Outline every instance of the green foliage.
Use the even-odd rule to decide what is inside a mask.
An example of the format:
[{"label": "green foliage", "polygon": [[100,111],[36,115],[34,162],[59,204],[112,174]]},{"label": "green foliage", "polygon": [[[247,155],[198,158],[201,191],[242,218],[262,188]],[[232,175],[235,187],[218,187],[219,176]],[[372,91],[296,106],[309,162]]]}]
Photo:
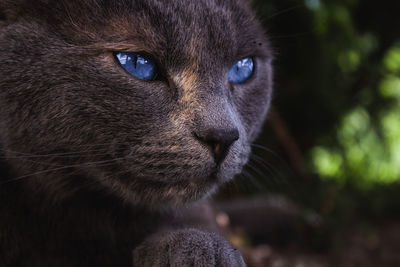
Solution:
[{"label": "green foliage", "polygon": [[[385,203],[398,203],[391,198],[397,193],[385,194],[387,188],[397,188],[400,183],[400,27],[400,17],[397,13],[400,8],[400,1],[389,5],[380,4],[372,0],[305,0],[301,1],[287,0],[254,0],[253,4],[270,36],[273,47],[277,49],[276,68],[276,90],[274,102],[275,107],[287,126],[289,132],[304,155],[310,173],[329,188],[336,188],[338,193],[314,196],[313,201],[332,204],[322,206],[334,206],[342,201],[341,207],[352,207],[351,199],[364,199],[367,207],[378,207],[382,210]],[[289,153],[279,139],[267,134],[260,139],[261,143],[286,157]],[[315,184],[305,182],[305,191],[315,192]],[[278,172],[289,173],[281,166],[277,166]],[[364,197],[370,193],[374,198]],[[324,186],[318,186],[319,190],[323,191]]]},{"label": "green foliage", "polygon": [[[354,183],[360,188],[364,189],[369,188],[377,183],[389,184],[400,180],[400,77],[397,76],[400,72],[400,51],[399,47],[395,46],[388,50],[383,58],[382,63],[383,76],[380,81],[379,92],[382,97],[393,99],[392,104],[381,108],[373,114],[367,110],[368,105],[360,103],[352,110],[345,114],[335,132],[335,145],[330,147],[319,146],[312,149],[311,154],[312,161],[316,172],[323,178],[335,179],[343,183],[343,181]],[[379,123],[373,123],[370,118],[375,115]],[[371,90],[368,88],[361,88],[365,91]]]}]

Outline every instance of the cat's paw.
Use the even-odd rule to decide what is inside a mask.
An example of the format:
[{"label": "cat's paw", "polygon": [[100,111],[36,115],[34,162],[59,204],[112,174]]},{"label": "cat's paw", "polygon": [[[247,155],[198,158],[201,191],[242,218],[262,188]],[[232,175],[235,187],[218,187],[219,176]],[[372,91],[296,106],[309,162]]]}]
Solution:
[{"label": "cat's paw", "polygon": [[194,229],[187,229],[164,233],[160,236],[154,236],[144,242],[134,250],[133,254],[134,266],[146,267],[151,266],[161,266],[182,267],[186,266],[207,267],[217,266],[220,267],[239,267],[246,266],[239,251],[234,248],[225,240],[216,234],[204,232]]}]

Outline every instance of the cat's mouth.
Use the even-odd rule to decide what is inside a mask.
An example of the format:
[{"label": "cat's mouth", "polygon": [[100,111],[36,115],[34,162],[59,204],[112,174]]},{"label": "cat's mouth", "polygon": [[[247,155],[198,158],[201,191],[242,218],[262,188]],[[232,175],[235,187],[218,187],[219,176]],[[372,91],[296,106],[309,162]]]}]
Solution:
[{"label": "cat's mouth", "polygon": [[[195,139],[187,139],[178,143],[165,139],[157,138],[156,142],[149,140],[138,146],[113,147],[120,149],[111,158],[115,165],[101,167],[91,175],[97,177],[105,176],[99,179],[101,184],[134,203],[146,203],[157,206],[180,204],[195,201],[211,194],[221,185],[230,180],[240,173],[247,160],[249,152],[249,147],[243,139],[239,140],[231,146],[222,160],[218,161],[212,153],[211,148]],[[118,158],[122,159],[115,162]]]},{"label": "cat's mouth", "polygon": [[[182,204],[195,201],[211,195],[215,192],[220,185],[230,180],[241,171],[242,164],[238,163],[229,163],[220,165],[208,163],[203,163],[203,166],[198,165],[195,167],[179,171],[179,176],[165,176],[165,173],[160,173],[159,176],[148,176],[140,175],[140,177],[135,177],[133,182],[131,176],[124,179],[130,186],[123,186],[124,194],[136,203],[147,203],[152,206],[165,207]],[[129,193],[126,188],[130,188]]]}]

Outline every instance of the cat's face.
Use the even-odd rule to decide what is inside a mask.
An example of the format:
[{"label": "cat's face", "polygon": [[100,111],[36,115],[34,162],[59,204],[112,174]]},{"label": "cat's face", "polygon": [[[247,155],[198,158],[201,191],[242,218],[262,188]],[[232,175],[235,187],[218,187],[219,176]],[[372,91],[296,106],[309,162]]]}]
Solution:
[{"label": "cat's face", "polygon": [[[230,179],[241,171],[249,156],[250,145],[259,130],[268,108],[271,96],[271,56],[267,41],[243,0],[191,0],[161,1],[151,0],[21,1],[0,4],[4,19],[0,31],[0,143],[19,176],[33,187],[49,190],[59,196],[84,188],[96,188],[115,193],[135,203],[148,205],[175,204],[198,199],[213,191],[217,185]],[[124,70],[114,55],[118,52],[136,52],[155,59],[158,75],[155,80],[140,79]],[[242,83],[228,81],[228,72],[234,64],[245,58],[252,58],[255,67],[250,78]],[[225,152],[218,162],[215,157],[223,147]],[[216,137],[217,141],[209,143],[209,133]]]}]

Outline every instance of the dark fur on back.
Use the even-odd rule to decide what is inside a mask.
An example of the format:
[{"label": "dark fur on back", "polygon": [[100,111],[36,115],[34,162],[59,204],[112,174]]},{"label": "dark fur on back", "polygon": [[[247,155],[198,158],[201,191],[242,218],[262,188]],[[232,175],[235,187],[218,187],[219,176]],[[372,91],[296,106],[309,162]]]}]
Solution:
[{"label": "dark fur on back", "polygon": [[[184,204],[200,200],[214,192],[218,185],[229,180],[240,172],[248,157],[251,143],[256,136],[269,106],[272,82],[271,55],[267,41],[244,0],[182,0],[178,1],[136,0],[67,0],[0,0],[0,147],[1,151],[0,196],[0,267],[3,262],[7,266],[132,266],[132,251],[150,235],[168,226],[176,229],[182,224],[172,217]],[[124,71],[112,56],[114,51],[134,51],[152,55],[157,61],[161,74],[158,80],[150,82],[136,79]],[[238,128],[240,138],[232,146],[223,163],[216,164],[207,146],[196,138],[209,128],[222,129]],[[255,60],[256,72],[247,83],[233,85],[227,82],[227,72],[236,61],[250,56]],[[177,236],[199,235],[199,239],[225,244],[217,238],[193,231],[176,233],[172,239],[180,240]]]}]

